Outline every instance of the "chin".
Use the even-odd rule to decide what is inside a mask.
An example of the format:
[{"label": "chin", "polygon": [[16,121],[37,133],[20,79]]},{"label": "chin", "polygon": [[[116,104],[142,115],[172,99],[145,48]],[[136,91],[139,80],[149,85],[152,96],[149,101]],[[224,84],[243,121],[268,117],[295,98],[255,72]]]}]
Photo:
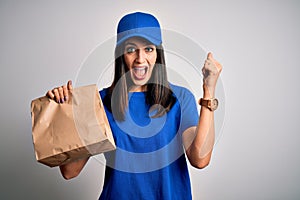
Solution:
[{"label": "chin", "polygon": [[144,86],[149,82],[147,81],[138,81],[134,80],[133,83],[134,85],[140,87]]}]

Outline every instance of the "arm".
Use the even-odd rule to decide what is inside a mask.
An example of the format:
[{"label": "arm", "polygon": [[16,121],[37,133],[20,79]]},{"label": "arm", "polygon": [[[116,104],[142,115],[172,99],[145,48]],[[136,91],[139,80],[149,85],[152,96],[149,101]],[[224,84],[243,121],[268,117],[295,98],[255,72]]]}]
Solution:
[{"label": "arm", "polygon": [[[202,106],[200,111],[200,115],[199,120],[197,126],[191,127],[183,132],[183,142],[186,152],[186,154],[192,166],[199,168],[204,168],[209,164],[211,157],[213,149],[215,137],[214,120],[214,113],[207,108]],[[202,70],[204,76],[203,85],[203,89],[204,93],[203,98],[206,99],[214,98],[215,88],[218,77],[223,67],[215,60],[213,58],[211,53],[209,53]]]},{"label": "arm", "polygon": [[64,165],[58,166],[60,167],[60,171],[63,177],[67,180],[71,179],[78,176],[87,162],[89,158],[84,158],[86,159],[82,159],[69,163],[68,163]]},{"label": "arm", "polygon": [[192,166],[196,167],[201,169],[205,167],[209,164],[211,158],[214,142],[215,137],[214,128],[214,113],[205,107],[201,107],[199,120],[197,126],[191,127],[184,131],[183,136],[183,142],[186,152],[186,154]]},{"label": "arm", "polygon": [[[80,173],[87,162],[89,158],[84,158],[86,159],[81,159],[76,161],[65,164],[61,166],[60,167],[60,171],[63,177],[68,180],[69,179],[73,178],[79,175],[79,173]],[[69,97],[68,96],[68,91],[73,89],[71,80],[70,82],[69,80],[67,84],[53,89],[48,91],[46,95],[47,96],[52,99],[55,100],[56,100],[57,103],[63,103],[67,101]]]}]

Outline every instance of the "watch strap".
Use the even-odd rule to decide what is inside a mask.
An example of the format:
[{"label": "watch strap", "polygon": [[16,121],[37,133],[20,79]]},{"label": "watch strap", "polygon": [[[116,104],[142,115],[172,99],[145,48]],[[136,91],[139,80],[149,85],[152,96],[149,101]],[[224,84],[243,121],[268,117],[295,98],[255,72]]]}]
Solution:
[{"label": "watch strap", "polygon": [[[200,98],[198,103],[200,103],[198,104],[207,108],[211,111],[213,111],[217,109],[218,105],[218,100],[216,98],[208,99]],[[214,105],[214,102],[216,102],[216,105]]]}]

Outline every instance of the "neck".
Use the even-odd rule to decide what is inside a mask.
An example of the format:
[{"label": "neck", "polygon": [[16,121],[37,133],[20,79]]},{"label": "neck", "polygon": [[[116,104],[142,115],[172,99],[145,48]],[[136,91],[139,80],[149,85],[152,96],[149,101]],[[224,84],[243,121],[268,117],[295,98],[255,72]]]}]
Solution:
[{"label": "neck", "polygon": [[147,86],[146,85],[140,86],[139,86],[133,85],[135,86],[131,86],[129,90],[129,92],[143,92],[147,91]]}]

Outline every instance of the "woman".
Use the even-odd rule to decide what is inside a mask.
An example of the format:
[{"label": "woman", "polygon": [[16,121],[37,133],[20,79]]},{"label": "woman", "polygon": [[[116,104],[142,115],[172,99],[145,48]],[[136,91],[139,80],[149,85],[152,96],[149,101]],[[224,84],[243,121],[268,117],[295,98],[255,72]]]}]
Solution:
[{"label": "woman", "polygon": [[[100,199],[192,199],[189,175],[185,154],[192,166],[200,169],[206,167],[210,163],[214,142],[214,111],[217,106],[217,101],[214,96],[217,80],[222,69],[221,65],[209,53],[202,70],[203,74],[203,97],[198,101],[201,106],[200,117],[197,112],[196,104],[192,93],[185,88],[170,84],[167,79],[164,52],[162,45],[161,31],[159,23],[155,17],[149,14],[139,12],[126,15],[119,22],[117,31],[118,35],[115,53],[115,71],[113,83],[109,88],[104,89],[100,92],[117,147],[116,151],[105,154],[107,162],[104,184]],[[89,159],[82,159],[59,167],[64,178],[69,179],[77,176]],[[70,80],[67,85],[61,86],[47,92],[48,97],[62,104],[68,97],[68,90],[72,90],[72,85]]]}]

